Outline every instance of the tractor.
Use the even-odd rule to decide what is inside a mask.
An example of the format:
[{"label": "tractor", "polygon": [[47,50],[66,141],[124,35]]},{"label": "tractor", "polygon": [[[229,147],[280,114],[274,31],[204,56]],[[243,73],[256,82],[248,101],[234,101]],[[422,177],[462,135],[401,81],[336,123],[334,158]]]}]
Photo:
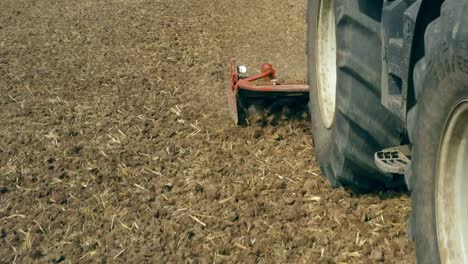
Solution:
[{"label": "tractor", "polygon": [[[246,102],[268,96],[298,100],[308,97],[312,126],[313,141],[317,159],[323,174],[333,186],[341,186],[358,191],[370,192],[405,185],[411,195],[412,211],[408,224],[408,233],[415,244],[417,263],[468,263],[468,0],[308,0],[307,17],[307,35],[308,85],[276,83],[276,72],[270,64],[263,65],[261,74],[248,77],[244,66],[238,66],[231,58],[228,91],[228,103],[235,123],[241,124],[245,118]],[[257,85],[253,82],[261,79],[268,84]]]}]

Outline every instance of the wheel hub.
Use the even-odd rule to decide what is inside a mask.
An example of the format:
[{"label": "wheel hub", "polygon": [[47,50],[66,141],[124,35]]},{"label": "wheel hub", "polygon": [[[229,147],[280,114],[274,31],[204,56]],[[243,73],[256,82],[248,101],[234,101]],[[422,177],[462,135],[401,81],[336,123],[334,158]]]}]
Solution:
[{"label": "wheel hub", "polygon": [[324,0],[320,2],[320,8],[318,25],[317,52],[317,79],[319,102],[323,125],[328,128],[330,128],[334,120],[336,99],[336,85],[337,81],[336,66],[336,45],[335,22],[334,8],[332,0]]}]

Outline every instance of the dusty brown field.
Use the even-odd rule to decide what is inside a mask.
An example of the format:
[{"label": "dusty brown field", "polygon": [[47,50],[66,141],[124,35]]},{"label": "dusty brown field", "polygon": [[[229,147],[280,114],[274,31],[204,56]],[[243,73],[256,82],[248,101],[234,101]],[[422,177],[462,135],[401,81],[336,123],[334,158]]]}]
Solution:
[{"label": "dusty brown field", "polygon": [[[275,126],[254,124],[247,128],[236,128],[231,124],[226,110],[223,81],[226,61],[229,54],[242,54],[240,60],[255,66],[264,60],[274,61],[285,78],[305,81],[305,1],[229,0],[102,0],[59,1],[55,0],[1,0],[0,8],[0,263],[166,263],[379,263],[414,263],[413,249],[406,235],[405,222],[410,209],[407,195],[387,193],[372,195],[356,195],[341,189],[332,189],[320,174],[314,158],[308,119],[295,120]],[[236,18],[226,15],[234,11],[244,15]],[[272,25],[268,31],[263,25]]]}]

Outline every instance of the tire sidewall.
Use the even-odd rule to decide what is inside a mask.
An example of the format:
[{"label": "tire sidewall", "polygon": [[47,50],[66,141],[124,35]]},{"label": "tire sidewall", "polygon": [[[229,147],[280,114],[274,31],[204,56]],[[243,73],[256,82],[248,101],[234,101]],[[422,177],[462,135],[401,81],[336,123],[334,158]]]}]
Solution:
[{"label": "tire sidewall", "polygon": [[468,58],[467,54],[455,54],[448,49],[427,60],[426,79],[422,83],[424,89],[417,106],[417,122],[413,136],[413,153],[412,176],[410,183],[412,190],[413,217],[411,227],[415,241],[417,258],[419,263],[436,263],[440,258],[438,245],[436,215],[435,198],[437,175],[437,168],[440,144],[446,124],[451,113],[461,100],[468,99],[468,62],[465,69],[459,61],[468,61],[463,58]]},{"label": "tire sidewall", "polygon": [[331,148],[333,146],[332,137],[332,128],[335,124],[335,119],[334,119],[330,129],[323,124],[321,113],[318,90],[317,65],[317,45],[316,41],[318,33],[318,23],[320,8],[320,0],[309,0],[307,8],[307,43],[308,65],[309,95],[309,107],[311,115],[313,142],[317,159],[322,170],[329,179],[331,184],[334,186],[338,185],[329,161],[330,160]]}]

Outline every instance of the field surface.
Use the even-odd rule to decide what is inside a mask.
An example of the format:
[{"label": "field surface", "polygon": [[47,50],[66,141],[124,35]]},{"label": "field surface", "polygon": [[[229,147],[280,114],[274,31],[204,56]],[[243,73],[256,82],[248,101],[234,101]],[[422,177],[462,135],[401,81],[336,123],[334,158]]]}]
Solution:
[{"label": "field surface", "polygon": [[344,189],[333,189],[322,176],[314,158],[310,124],[306,114],[290,120],[260,120],[245,128],[237,128],[232,124],[226,109],[224,90],[226,62],[229,54],[239,54],[239,60],[255,68],[265,61],[274,62],[283,78],[296,81],[306,81],[305,32],[305,1],[191,0],[1,0],[0,9],[0,263],[381,263],[414,263],[413,249],[406,233],[405,221],[411,210],[407,194],[388,193],[358,195]]}]

